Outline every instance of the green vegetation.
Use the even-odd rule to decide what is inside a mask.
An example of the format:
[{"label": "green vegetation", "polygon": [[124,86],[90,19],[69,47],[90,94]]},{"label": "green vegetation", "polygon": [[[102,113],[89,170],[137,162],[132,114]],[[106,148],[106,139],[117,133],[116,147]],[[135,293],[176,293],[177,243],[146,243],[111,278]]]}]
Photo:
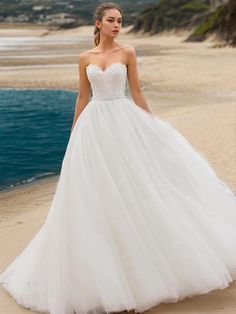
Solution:
[{"label": "green vegetation", "polygon": [[187,27],[191,24],[191,20],[193,16],[207,12],[209,9],[209,0],[195,0],[191,1],[187,0],[161,0],[157,5],[153,5],[140,12],[140,13],[137,17],[137,19],[133,29],[135,31],[143,30],[145,32],[149,32],[152,34],[154,34],[164,30],[170,30],[170,29]]},{"label": "green vegetation", "polygon": [[225,16],[226,12],[226,7],[224,6],[220,6],[213,12],[208,14],[203,22],[198,25],[195,30],[188,39],[188,41],[201,41],[205,39],[206,39],[207,35],[217,30],[217,29],[222,21],[222,18]]},{"label": "green vegetation", "polygon": [[236,0],[228,0],[226,3],[219,6],[213,11],[210,10],[209,0],[160,0],[158,4],[152,5],[141,11],[137,17],[133,28],[131,31],[137,32],[138,31],[148,32],[152,35],[162,31],[182,28],[193,29],[193,33],[187,38],[187,41],[201,41],[206,39],[209,34],[215,33],[229,45],[236,46]]},{"label": "green vegetation", "polygon": [[189,36],[188,41],[202,41],[206,39],[208,35],[214,33],[216,34],[227,43],[233,46],[236,46],[236,2],[233,0],[229,0],[226,4],[219,6],[214,12],[210,12],[200,24],[196,28],[193,33]]}]

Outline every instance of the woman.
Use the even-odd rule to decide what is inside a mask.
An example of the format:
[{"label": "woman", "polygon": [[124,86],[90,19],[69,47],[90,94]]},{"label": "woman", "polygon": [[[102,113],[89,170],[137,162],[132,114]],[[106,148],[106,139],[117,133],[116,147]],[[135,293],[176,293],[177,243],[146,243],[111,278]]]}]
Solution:
[{"label": "woman", "polygon": [[[173,127],[152,114],[140,89],[137,73],[135,50],[129,45],[122,46],[115,40],[122,25],[122,12],[116,4],[102,4],[95,10],[95,48],[81,54],[79,63],[80,93],[77,101],[71,135],[63,161],[60,178],[46,222],[29,244],[0,276],[0,282],[19,304],[25,307],[52,314],[117,312],[126,310],[140,312],[160,303],[176,302],[182,299],[214,290],[226,288],[236,277],[236,197],[225,183],[219,179],[204,156],[194,147]],[[128,78],[132,100],[124,95]],[[92,97],[89,101],[90,85],[92,90]]]}]

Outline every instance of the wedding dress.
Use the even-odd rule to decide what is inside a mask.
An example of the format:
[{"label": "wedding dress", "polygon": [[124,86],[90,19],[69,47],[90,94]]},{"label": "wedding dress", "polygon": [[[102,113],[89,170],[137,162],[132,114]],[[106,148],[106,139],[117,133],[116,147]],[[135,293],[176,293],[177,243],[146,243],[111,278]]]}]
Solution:
[{"label": "wedding dress", "polygon": [[52,203],[45,223],[28,245],[2,273],[0,279],[1,284],[14,298],[19,305],[45,313],[58,314],[74,314],[115,312],[134,309],[138,313],[161,303],[176,302],[185,298],[206,293],[213,290],[226,288],[236,277],[236,197],[227,185],[219,179],[207,160],[184,136],[169,124],[136,105],[132,98],[125,95],[125,89],[127,81],[127,68],[125,64],[116,62],[103,69],[95,64],[89,64],[86,69],[92,90],[92,97],[78,118],[70,137],[62,164],[60,176]]}]

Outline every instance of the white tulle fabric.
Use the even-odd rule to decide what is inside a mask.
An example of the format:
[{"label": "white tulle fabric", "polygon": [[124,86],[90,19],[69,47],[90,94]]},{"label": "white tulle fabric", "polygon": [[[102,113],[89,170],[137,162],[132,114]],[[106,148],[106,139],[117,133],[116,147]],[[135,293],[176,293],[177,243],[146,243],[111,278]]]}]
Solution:
[{"label": "white tulle fabric", "polygon": [[133,309],[138,313],[160,303],[176,302],[184,298],[206,293],[212,290],[226,288],[232,280],[236,279],[236,197],[226,184],[219,179],[204,156],[168,123],[154,116],[135,104],[133,100],[125,96],[125,88],[127,80],[127,67],[121,63],[113,63],[104,70],[94,63],[87,66],[87,73],[93,92],[92,98],[80,115],[71,135],[63,161],[57,188],[45,223],[28,245],[3,272],[0,277],[0,281],[5,288],[15,299],[19,305],[42,312],[54,314],[75,314],[113,312]]}]

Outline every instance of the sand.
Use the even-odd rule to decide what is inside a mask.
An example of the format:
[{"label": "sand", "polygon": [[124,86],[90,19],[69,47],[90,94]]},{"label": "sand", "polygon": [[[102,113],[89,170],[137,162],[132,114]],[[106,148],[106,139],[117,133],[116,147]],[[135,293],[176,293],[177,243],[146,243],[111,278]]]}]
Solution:
[{"label": "sand", "polygon": [[[128,27],[120,33],[119,41],[124,44],[129,43],[136,47],[138,58],[138,71],[143,91],[153,112],[161,118],[169,122],[185,136],[206,156],[221,179],[236,193],[236,49],[227,47],[223,48],[213,47],[218,44],[213,38],[203,43],[188,43],[183,41],[189,33],[185,31],[168,33],[152,36],[140,34],[127,34]],[[35,26],[27,26],[17,27],[13,25],[6,26],[0,25],[0,38],[20,36],[37,39],[34,45],[15,47],[8,51],[0,50],[0,88],[16,87],[33,88],[49,88],[78,90],[78,63],[79,53],[93,46],[93,26],[86,26],[70,30],[49,30],[45,27]],[[29,242],[45,221],[56,187],[58,177],[54,177],[35,182],[24,186],[0,193],[0,251],[5,253],[0,257],[0,271],[6,267]],[[163,304],[150,309],[147,313],[236,313],[236,283],[232,283],[229,288],[212,292],[205,295],[189,298],[175,304]],[[13,299],[1,288],[0,293],[0,313],[9,314],[30,313],[17,305]]]}]

